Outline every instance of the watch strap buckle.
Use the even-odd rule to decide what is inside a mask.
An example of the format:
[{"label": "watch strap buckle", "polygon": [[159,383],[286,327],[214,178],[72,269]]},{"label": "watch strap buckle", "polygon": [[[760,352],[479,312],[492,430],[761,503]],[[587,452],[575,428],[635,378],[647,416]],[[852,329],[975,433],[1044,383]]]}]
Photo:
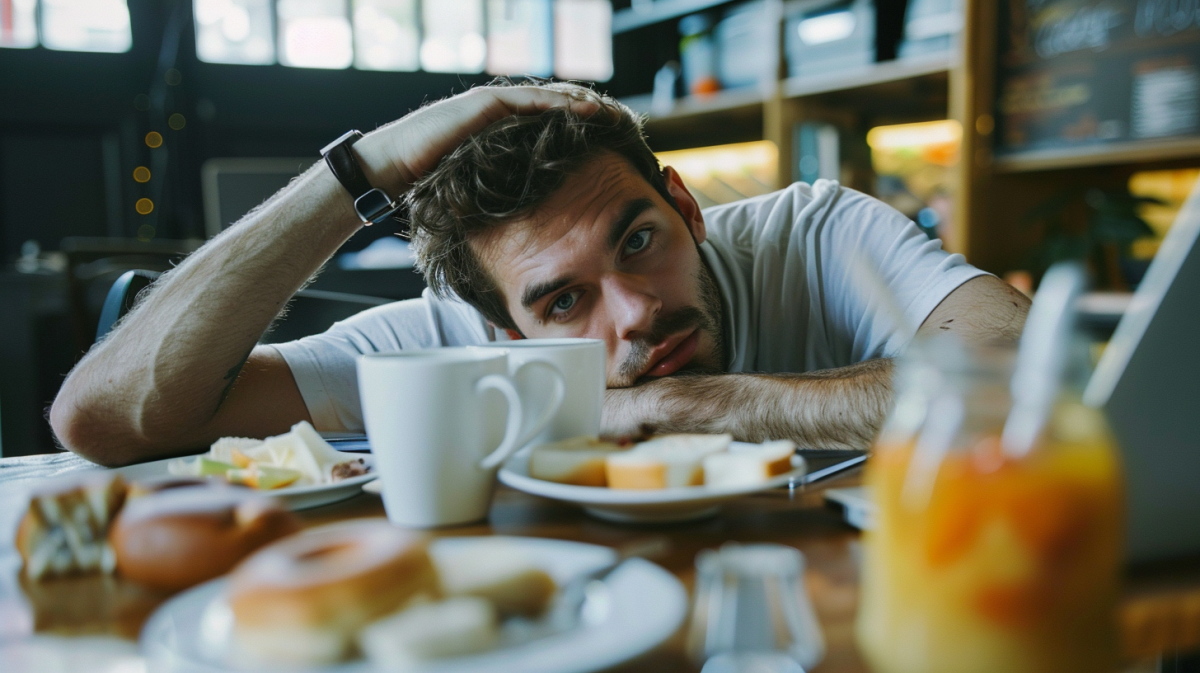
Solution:
[{"label": "watch strap buckle", "polygon": [[354,199],[354,208],[359,217],[366,225],[377,224],[394,215],[401,207],[398,200],[394,201],[378,188],[373,188]]}]

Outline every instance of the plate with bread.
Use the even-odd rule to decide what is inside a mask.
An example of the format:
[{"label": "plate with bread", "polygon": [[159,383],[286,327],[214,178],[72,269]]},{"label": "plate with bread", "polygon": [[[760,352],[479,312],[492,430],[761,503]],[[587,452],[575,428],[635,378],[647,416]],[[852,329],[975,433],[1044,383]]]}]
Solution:
[{"label": "plate with bread", "polygon": [[292,670],[353,673],[381,670],[429,673],[571,673],[606,669],[648,651],[676,633],[687,612],[687,593],[676,577],[642,558],[624,561],[600,582],[590,582],[577,618],[563,625],[560,602],[575,578],[588,577],[618,561],[615,551],[606,547],[548,539],[501,537],[429,538],[374,518],[310,529],[264,548],[236,567],[229,576],[203,584],[169,600],[147,621],[140,638],[148,669],[181,672]]},{"label": "plate with bread", "polygon": [[309,423],[302,421],[291,428],[288,433],[264,439],[225,437],[212,444],[209,451],[197,456],[154,461],[116,469],[128,481],[138,482],[211,480],[259,490],[279,499],[290,509],[299,510],[316,507],[347,499],[359,493],[362,485],[376,478],[372,455],[340,452],[319,435]]},{"label": "plate with bread", "polygon": [[671,434],[641,438],[616,439],[579,437],[523,449],[506,462],[498,476],[505,485],[534,495],[579,504],[592,516],[615,522],[679,522],[715,515],[723,501],[759,491],[784,486],[802,478],[807,470],[805,460],[795,453],[795,444],[786,440],[755,444],[732,441],[732,435]]}]

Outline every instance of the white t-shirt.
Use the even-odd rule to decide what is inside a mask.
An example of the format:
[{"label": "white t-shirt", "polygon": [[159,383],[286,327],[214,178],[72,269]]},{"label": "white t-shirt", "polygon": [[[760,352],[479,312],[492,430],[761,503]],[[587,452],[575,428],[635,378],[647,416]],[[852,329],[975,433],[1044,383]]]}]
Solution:
[{"label": "white t-shirt", "polygon": [[[699,247],[713,272],[726,305],[731,372],[801,372],[845,366],[868,359],[895,356],[901,352],[930,312],[960,284],[985,273],[969,265],[961,255],[947,253],[899,212],[868,196],[823,179],[810,186],[801,182],[771,194],[704,210],[708,239]],[[493,330],[476,310],[460,300],[439,300],[427,289],[422,297],[372,308],[334,325],[325,333],[274,346],[287,361],[317,429],[325,431],[361,431],[363,426],[356,375],[356,359],[363,353],[434,347],[472,345],[505,338],[503,331]],[[873,268],[891,290],[906,321],[899,327],[873,299],[860,271],[865,264]]]}]

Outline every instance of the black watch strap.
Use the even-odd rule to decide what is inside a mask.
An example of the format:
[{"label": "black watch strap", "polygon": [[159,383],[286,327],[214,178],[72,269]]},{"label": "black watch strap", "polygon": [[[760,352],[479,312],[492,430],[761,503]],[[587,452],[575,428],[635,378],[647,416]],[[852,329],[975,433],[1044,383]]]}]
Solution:
[{"label": "black watch strap", "polygon": [[373,187],[367,179],[351,148],[363,135],[359,130],[351,130],[322,149],[321,153],[332,173],[350,194],[354,201],[354,207],[361,220],[367,225],[381,222],[395,215],[401,206],[379,189]]}]

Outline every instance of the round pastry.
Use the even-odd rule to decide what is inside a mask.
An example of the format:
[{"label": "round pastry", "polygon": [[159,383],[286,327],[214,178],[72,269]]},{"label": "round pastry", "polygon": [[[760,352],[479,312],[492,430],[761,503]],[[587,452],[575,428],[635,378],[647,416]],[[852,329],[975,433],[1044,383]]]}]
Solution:
[{"label": "round pastry", "polygon": [[419,596],[438,597],[438,577],[428,554],[425,536],[397,528],[380,518],[314,528],[264,548],[243,562],[231,575],[228,599],[235,621],[235,643],[239,656],[255,664],[316,665],[338,661],[349,653],[356,633],[367,623],[395,611]]},{"label": "round pastry", "polygon": [[245,557],[262,546],[301,529],[298,519],[274,500],[248,490],[231,488],[200,486],[175,488],[132,499],[126,504],[110,532],[110,542],[116,554],[117,570],[120,575],[145,585],[168,590],[180,590],[226,573]]},{"label": "round pastry", "polygon": [[197,477],[184,477],[169,475],[138,480],[129,485],[128,498],[142,497],[163,491],[179,488],[198,486],[211,486],[224,485],[224,482],[212,481]]}]

